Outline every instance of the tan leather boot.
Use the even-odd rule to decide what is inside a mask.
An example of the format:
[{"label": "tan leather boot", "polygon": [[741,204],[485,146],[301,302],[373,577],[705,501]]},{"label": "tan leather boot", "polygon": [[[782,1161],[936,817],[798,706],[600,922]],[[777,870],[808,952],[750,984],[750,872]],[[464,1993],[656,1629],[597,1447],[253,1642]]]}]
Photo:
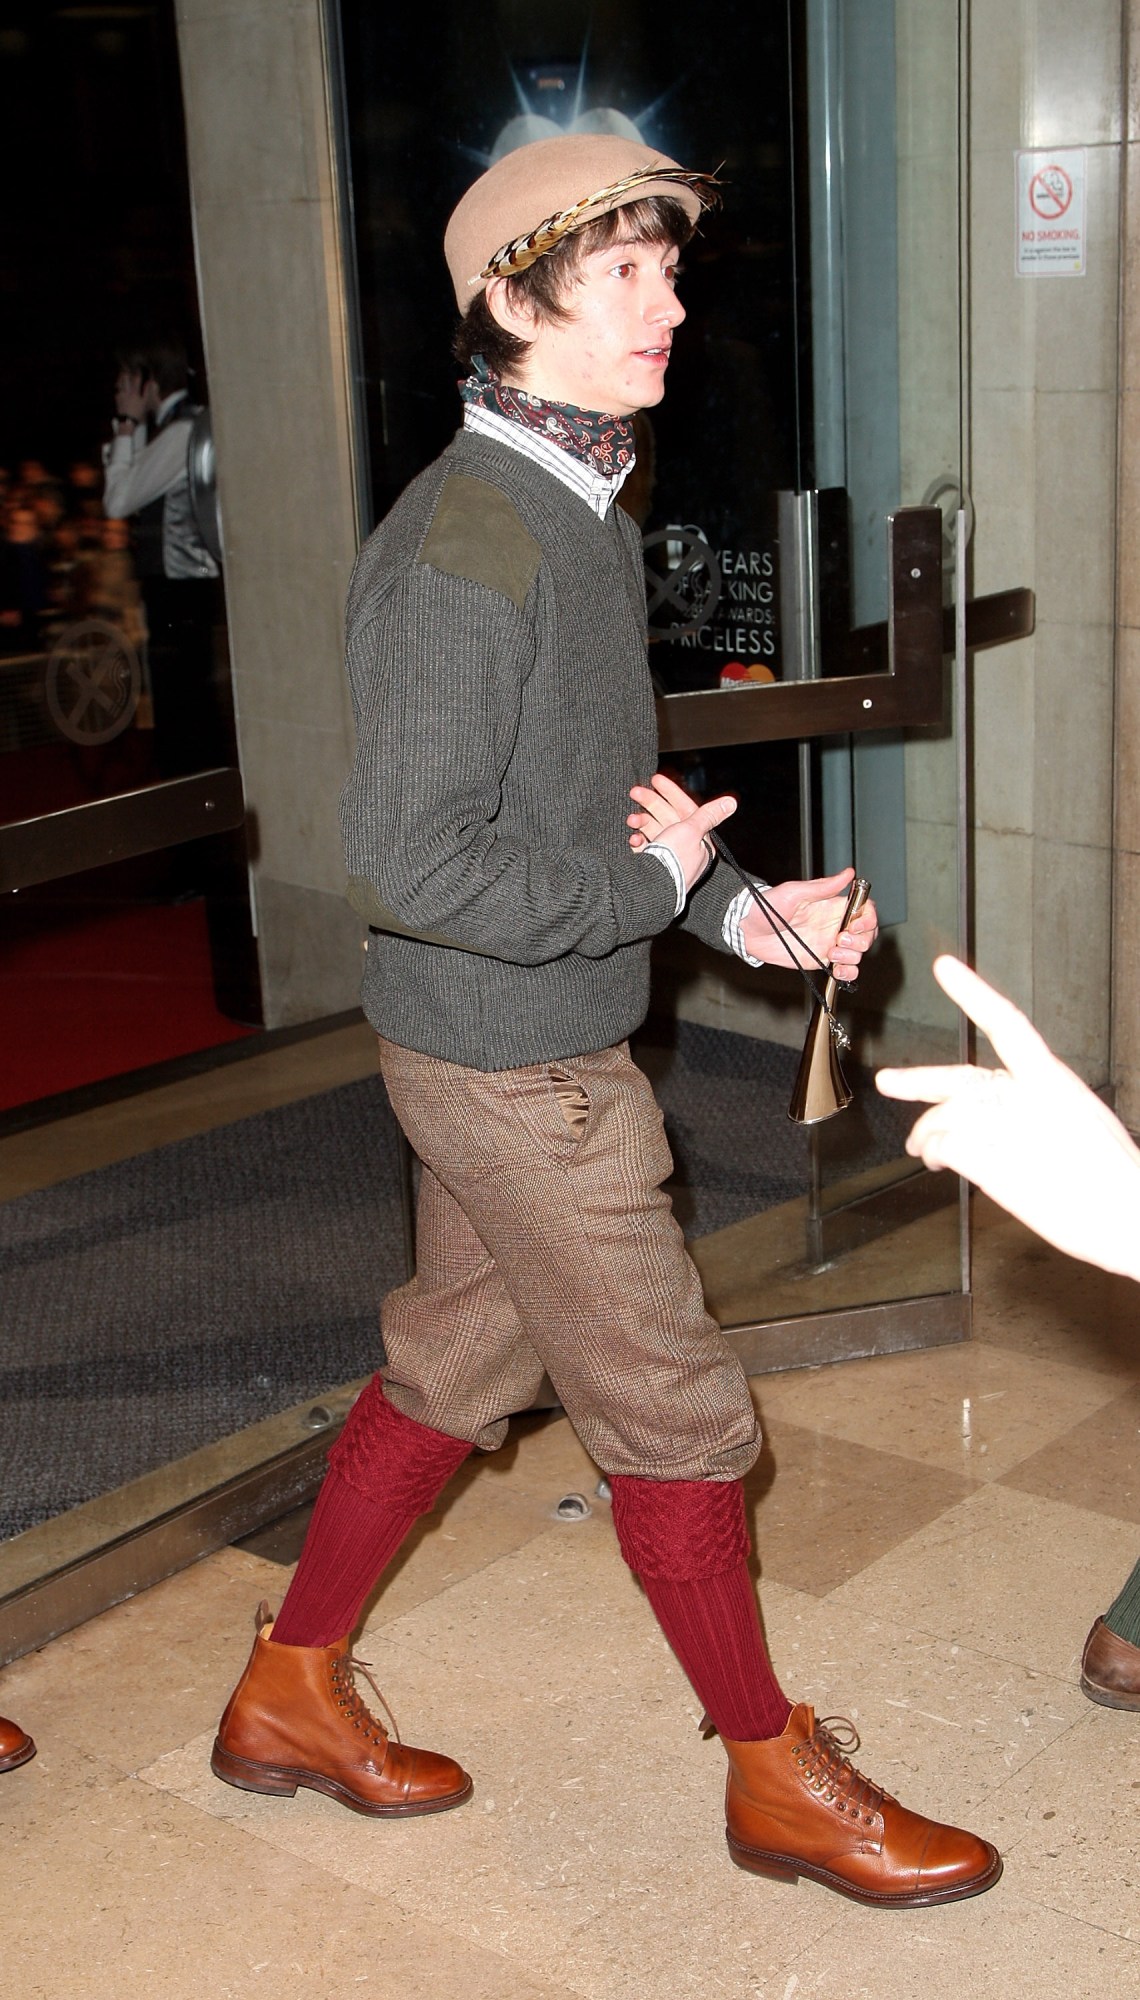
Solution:
[{"label": "tan leather boot", "polygon": [[16,1723],[0,1716],[0,1773],[15,1769],[31,1760],[36,1755],[36,1746],[32,1738]]},{"label": "tan leather boot", "polygon": [[262,1608],[251,1658],[222,1718],[210,1762],[214,1775],[242,1789],[292,1797],[299,1786],[325,1793],[352,1809],[373,1816],[407,1816],[451,1809],[464,1803],[474,1791],[471,1779],[452,1759],[394,1741],[366,1706],[355,1686],[354,1671],[368,1669],[350,1657],[348,1638],[321,1649],[273,1644],[267,1606]]},{"label": "tan leather boot", "polygon": [[[989,1889],[1001,1876],[1002,1860],[994,1846],[970,1833],[911,1812],[856,1771],[828,1724],[817,1721],[810,1705],[797,1705],[779,1739],[723,1743],[729,1758],[726,1809],[728,1847],[738,1867],[786,1881],[803,1874],[860,1902],[881,1907],[913,1908],[965,1898]],[[851,1724],[838,1724],[851,1732],[853,1749],[859,1745]]]},{"label": "tan leather boot", "polygon": [[1088,1698],[1102,1705],[1123,1710],[1140,1711],[1140,1649],[1117,1635],[1106,1624],[1103,1617],[1098,1617],[1086,1638],[1082,1659],[1080,1686]]}]

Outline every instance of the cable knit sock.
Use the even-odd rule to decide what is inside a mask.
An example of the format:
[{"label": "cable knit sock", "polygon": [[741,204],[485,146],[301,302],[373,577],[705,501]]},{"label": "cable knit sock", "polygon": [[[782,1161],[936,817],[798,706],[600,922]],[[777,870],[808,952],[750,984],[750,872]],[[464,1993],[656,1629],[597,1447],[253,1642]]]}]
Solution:
[{"label": "cable knit sock", "polygon": [[472,1450],[472,1445],[407,1418],[385,1399],[379,1375],[362,1392],[329,1456],[329,1470],[321,1487],[301,1556],[271,1636],[273,1642],[301,1647],[325,1647],[355,1628],[366,1598],[419,1516],[429,1511],[447,1481]]},{"label": "cable knit sock", "polygon": [[747,1566],[749,1546],[741,1482],[655,1481],[614,1474],[611,1479],[614,1521],[623,1557],[639,1577],[668,1642],[720,1734],[734,1741],[751,1741],[781,1735],[792,1709],[776,1680],[762,1634],[754,1589]]},{"label": "cable knit sock", "polygon": [[1113,1604],[1105,1614],[1105,1623],[1114,1634],[1129,1644],[1140,1648],[1140,1562],[1138,1562]]}]

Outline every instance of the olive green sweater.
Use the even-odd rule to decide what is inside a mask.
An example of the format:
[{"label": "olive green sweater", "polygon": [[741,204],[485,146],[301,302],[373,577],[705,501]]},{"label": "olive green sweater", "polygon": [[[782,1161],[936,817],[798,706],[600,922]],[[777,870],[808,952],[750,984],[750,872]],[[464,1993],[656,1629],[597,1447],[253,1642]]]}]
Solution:
[{"label": "olive green sweater", "polygon": [[[646,651],[644,586],[638,530],[616,505],[605,521],[545,469],[492,439],[463,431],[407,490],[360,551],[348,597],[347,660],[359,745],[340,807],[353,905],[371,925],[362,996],[368,1019],[388,1040],[471,1067],[489,1071],[579,1054],[620,1042],[642,1021],[647,1006],[650,940],[675,918],[675,890],[668,870],[628,847],[629,787],[656,769],[656,726]],[[690,900],[684,922],[716,945],[733,888],[713,873]]]}]

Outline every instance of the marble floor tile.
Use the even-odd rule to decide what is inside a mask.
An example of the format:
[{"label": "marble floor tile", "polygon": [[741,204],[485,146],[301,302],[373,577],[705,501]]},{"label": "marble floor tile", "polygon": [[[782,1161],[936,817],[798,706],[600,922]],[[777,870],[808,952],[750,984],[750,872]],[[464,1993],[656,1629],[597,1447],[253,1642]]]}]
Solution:
[{"label": "marble floor tile", "polygon": [[870,1615],[852,1616],[834,1599],[813,1600],[793,1592],[772,1592],[765,1602],[766,1626],[774,1664],[789,1695],[809,1701],[819,1716],[840,1713],[854,1722],[862,1740],[854,1761],[870,1778],[914,1808],[964,1825],[997,1840],[994,1795],[1060,1738],[1086,1720],[1090,1705],[1075,1684],[984,1653],[953,1640],[935,1637],[904,1622]]},{"label": "marble floor tile", "polygon": [[[761,1883],[731,1869],[721,1841],[722,1757],[693,1727],[696,1703],[597,1521],[555,1529],[361,1641],[389,1692],[414,1686],[414,1734],[464,1757],[477,1779],[476,1797],[463,1811],[394,1828],[370,1826],[318,1796],[263,1800],[219,1786],[208,1773],[209,1736],[165,1756],[141,1775],[198,1810],[372,1895],[390,1897],[414,1924],[428,1922],[446,1879],[448,1933],[594,2000],[606,1997],[834,1994],[836,2000],[1016,1994],[1014,1954],[1033,1932],[1022,1899],[1033,1892],[1030,1849],[1049,1822],[1028,1820],[1017,1783],[1031,1802],[1043,1797],[1037,1777],[1051,1755],[1081,1761],[1064,1747],[1087,1726],[1088,1705],[1072,1685],[900,1623],[846,1614],[841,1591],[824,1603],[777,1585],[765,1594],[769,1632],[782,1672],[796,1664],[796,1693],[854,1714],[870,1754],[859,1758],[871,1775],[920,1808],[959,1819],[992,1837],[1010,1827],[1026,1853],[1012,1885],[952,1909],[912,1913],[858,1912],[817,1886]],[[1124,1994],[1137,1958],[1122,1935],[1105,1935],[1075,1909],[1042,1897],[1036,1928],[1051,1940],[1049,1969],[1032,1993],[1093,1995],[1092,1965],[1109,1977],[1103,1991]]]},{"label": "marble floor tile", "polygon": [[1083,1641],[1094,1618],[1109,1603],[1136,1560],[1135,1529],[1102,1515],[1014,1491],[1002,1483],[982,1487],[835,1592],[830,1601],[836,1612],[884,1618],[972,1648],[987,1655],[1075,1684]]},{"label": "marble floor tile", "polygon": [[[780,1885],[759,1883],[732,1868],[723,1843],[723,1756],[695,1727],[695,1704],[604,1524],[593,1521],[557,1529],[361,1641],[399,1712],[414,1682],[414,1716],[404,1733],[454,1750],[476,1776],[476,1797],[461,1811],[392,1828],[368,1826],[319,1796],[269,1801],[222,1788],[207,1773],[207,1738],[150,1766],[145,1778],[336,1876],[393,1896],[415,1921],[427,1921],[446,1880],[448,1927],[473,1945],[491,1945],[547,1981],[561,1980],[590,1999],[739,1992],[742,1965],[780,1965],[803,1942],[805,1911]],[[825,1897],[808,1919],[819,1935],[838,1919],[838,1907]]]},{"label": "marble floor tile", "polygon": [[1082,1416],[1091,1415],[1119,1397],[1119,1383],[1105,1374],[970,1341],[926,1352],[892,1355],[764,1379],[756,1388],[764,1415],[950,1471],[972,1481],[995,1479],[1064,1436]]},{"label": "marble floor tile", "polygon": [[249,1654],[257,1602],[281,1575],[279,1569],[233,1549],[223,1550],[6,1667],[0,1682],[2,1712],[17,1715],[52,1763],[66,1744],[127,1774],[218,1719],[220,1691],[228,1691]]},{"label": "marble floor tile", "polygon": [[37,1745],[37,1754],[30,1763],[0,1777],[0,1845],[20,1838],[34,1842],[50,1842],[53,1821],[89,1804],[100,1793],[121,1781],[122,1773],[115,1765],[68,1742],[46,1711],[38,1711],[34,1716],[9,1700],[9,1683],[6,1676],[0,1684],[2,1709],[30,1733]]},{"label": "marble floor tile", "polygon": [[609,1503],[596,1495],[600,1473],[579,1442],[567,1418],[559,1415],[518,1419],[512,1426],[506,1444],[496,1453],[472,1455],[449,1484],[436,1508],[410,1538],[366,1611],[366,1622],[386,1621],[438,1590],[486,1565],[499,1554],[512,1552],[550,1529],[559,1500],[572,1493],[584,1499],[613,1542]]},{"label": "marble floor tile", "polygon": [[1101,1408],[1006,1474],[1003,1482],[1021,1491],[1091,1509],[1130,1522],[1137,1528],[1136,1553],[1140,1556],[1140,1387],[1117,1394]]},{"label": "marble floor tile", "polygon": [[984,1896],[925,1911],[889,1913],[848,1906],[821,1946],[813,1941],[793,1962],[783,1985],[778,1980],[754,1989],[756,2000],[1108,2000],[1131,2000],[1140,1990],[1140,1949],[1088,1922],[1057,1914],[1019,1896],[1004,1878]]},{"label": "marble floor tile", "polygon": [[[579,1494],[604,1522],[610,1519],[608,1503],[595,1493],[600,1476],[565,1417],[542,1415],[514,1420],[506,1443],[498,1453],[473,1454],[451,1480],[436,1505],[412,1530],[364,1612],[369,1626],[386,1623],[549,1529],[559,1500],[570,1493]],[[279,1566],[268,1590],[273,1609],[277,1609],[288,1583],[289,1569]],[[302,1511],[291,1539],[288,1564],[295,1561],[310,1510]]]},{"label": "marble floor tile", "polygon": [[[465,1943],[436,1919],[418,1925],[378,1883],[369,1894],[265,1840],[252,1840],[150,1786],[125,1778],[92,1803],[54,1823],[50,1848],[31,1851],[30,1841],[6,1853],[19,1870],[20,1892],[5,1908],[3,1992],[18,2000],[123,2000],[123,1995],[152,1995],[154,2000],[249,2000],[302,1993],[317,2000],[374,1995],[380,2000],[433,2000],[452,1994],[471,2000],[551,2000],[574,1991],[560,1981],[545,1982],[488,1950]],[[18,1986],[7,1976],[19,1966]]]},{"label": "marble floor tile", "polygon": [[1011,1890],[1022,1898],[1128,1939],[1140,1950],[1140,1730],[1137,1715],[1105,1709],[1082,1698],[1085,1712],[1073,1729],[1043,1748],[1033,1765],[1014,1774],[994,1802],[994,1838],[1004,1852]]},{"label": "marble floor tile", "polygon": [[1140,1376],[1140,1312],[1135,1283],[1064,1256],[977,1194],[971,1203],[974,1220],[974,1336],[978,1341],[1132,1380]]},{"label": "marble floor tile", "polygon": [[861,1241],[856,1231],[844,1250],[819,1268],[809,1257],[807,1243],[808,1198],[802,1196],[691,1241],[688,1247],[699,1270],[710,1312],[725,1327],[953,1290],[959,1283],[960,1258],[956,1212],[945,1207],[880,1231],[873,1226]]},{"label": "marble floor tile", "polygon": [[925,1464],[765,1414],[769,1377],[756,1386],[765,1432],[765,1447],[746,1484],[754,1543],[764,1578],[824,1596],[971,1493],[975,1482],[940,1466]]}]

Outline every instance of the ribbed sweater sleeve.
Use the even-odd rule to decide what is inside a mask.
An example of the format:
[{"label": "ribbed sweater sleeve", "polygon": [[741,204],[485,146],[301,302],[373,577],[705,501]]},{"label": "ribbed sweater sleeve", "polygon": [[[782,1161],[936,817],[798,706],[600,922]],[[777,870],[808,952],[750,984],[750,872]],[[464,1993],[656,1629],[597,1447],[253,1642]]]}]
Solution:
[{"label": "ribbed sweater sleeve", "polygon": [[724,936],[724,918],[740,886],[735,877],[718,861],[689,897],[680,926],[717,950],[728,951]]},{"label": "ribbed sweater sleeve", "polygon": [[[341,811],[355,907],[375,925],[523,966],[539,966],[572,953],[595,959],[666,928],[674,913],[673,887],[665,869],[590,835],[579,800],[559,797],[563,774],[553,733],[543,734],[543,690],[534,686],[539,583],[524,606],[478,582],[415,561],[397,572],[371,616],[350,637],[350,674],[357,697],[358,752]],[[519,827],[519,799],[531,802],[526,830]],[[504,812],[506,786],[514,809]]]}]

